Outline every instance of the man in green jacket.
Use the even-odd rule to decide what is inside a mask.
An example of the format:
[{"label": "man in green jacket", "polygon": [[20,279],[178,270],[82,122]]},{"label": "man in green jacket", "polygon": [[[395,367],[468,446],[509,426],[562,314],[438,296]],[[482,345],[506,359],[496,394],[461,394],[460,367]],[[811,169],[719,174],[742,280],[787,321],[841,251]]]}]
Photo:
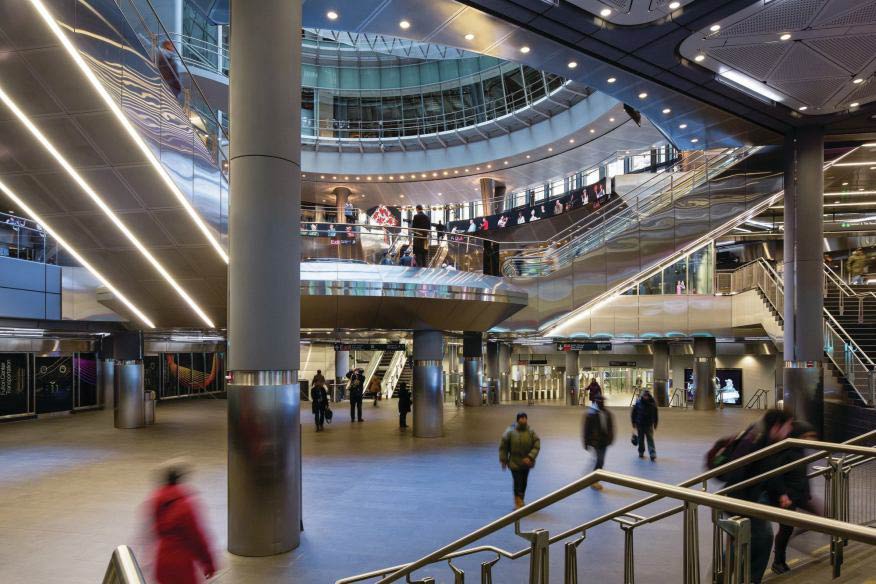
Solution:
[{"label": "man in green jacket", "polygon": [[528,425],[527,413],[519,412],[516,418],[516,424],[509,426],[503,434],[499,448],[499,458],[502,469],[510,468],[513,479],[513,487],[515,502],[515,508],[519,509],[525,505],[524,500],[529,471],[535,465],[535,461],[540,449],[540,440],[538,436]]}]

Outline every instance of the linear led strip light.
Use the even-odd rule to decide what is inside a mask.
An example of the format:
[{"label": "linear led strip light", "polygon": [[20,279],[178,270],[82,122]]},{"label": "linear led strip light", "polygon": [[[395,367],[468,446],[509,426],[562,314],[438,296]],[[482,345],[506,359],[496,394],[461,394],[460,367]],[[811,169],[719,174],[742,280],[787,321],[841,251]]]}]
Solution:
[{"label": "linear led strip light", "polygon": [[198,228],[202,232],[225,263],[229,264],[229,258],[210,228],[200,216],[170,176],[142,137],[130,122],[125,114],[82,57],[78,50],[69,39],[42,0],[30,0],[31,3],[58,39],[64,48],[107,106],[113,113],[119,122],[155,169],[163,181],[180,203]]},{"label": "linear led strip light", "polygon": [[42,226],[44,230],[62,246],[84,267],[91,273],[149,328],[155,328],[154,323],[122,293],[114,286],[96,269],[87,261],[64,239],[36,213],[4,183],[0,180],[0,190],[19,208],[32,219]]},{"label": "linear led strip light", "polygon": [[67,173],[125,236],[195,312],[208,327],[215,328],[214,324],[211,320],[169,273],[155,258],[100,197],[95,191],[8,95],[0,84],[0,99],[13,113],[18,119],[55,159],[64,169]]}]

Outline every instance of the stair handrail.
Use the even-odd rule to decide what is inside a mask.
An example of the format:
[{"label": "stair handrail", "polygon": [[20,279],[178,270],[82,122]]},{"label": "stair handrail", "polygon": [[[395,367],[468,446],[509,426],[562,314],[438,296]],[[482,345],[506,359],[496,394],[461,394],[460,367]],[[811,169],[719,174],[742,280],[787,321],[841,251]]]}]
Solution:
[{"label": "stair handrail", "polygon": [[847,297],[854,298],[871,298],[876,299],[876,293],[869,291],[860,292],[855,290],[845,282],[836,273],[826,262],[824,265],[826,278],[835,284],[842,294]]},{"label": "stair handrail", "polygon": [[766,409],[766,407],[762,408],[759,407],[761,403],[761,398],[764,398],[764,405],[768,407],[768,394],[767,389],[759,388],[755,393],[748,401],[744,407],[747,409],[753,409],[753,404],[757,403],[758,409]]},{"label": "stair handrail", "polygon": [[385,351],[374,351],[364,373],[365,378],[362,389],[363,392],[367,391],[370,385],[370,383],[378,368],[384,352]]},{"label": "stair handrail", "polygon": [[[602,470],[595,471],[576,481],[516,510],[414,562],[384,568],[337,580],[335,584],[350,584],[378,577],[383,578],[376,584],[387,584],[426,565],[486,551],[514,560],[530,554],[531,547],[512,552],[489,544],[465,549],[458,549],[512,524],[519,526],[520,520],[599,481],[610,482],[634,489],[652,492],[649,496],[549,537],[549,545],[580,535],[597,526],[622,517],[630,517],[637,509],[666,498],[675,498],[692,503],[687,497],[691,492],[708,498],[704,505],[711,506],[708,502],[726,502],[733,501],[758,507],[743,509],[740,513],[795,526],[800,525],[794,522],[804,517],[811,519],[815,516],[802,514],[733,499],[716,493],[729,492],[757,484],[801,465],[806,465],[838,451],[876,459],[876,447],[855,447],[859,443],[876,438],[876,429],[838,444],[788,438],[699,474],[673,486],[657,483],[668,490],[657,491],[650,488],[636,488],[653,483],[639,477],[629,477]],[[790,448],[813,447],[819,450],[800,459],[720,490],[713,494],[688,488],[700,484],[705,491],[709,480]],[[650,518],[641,518],[635,525],[651,523],[685,509],[683,505],[660,513]],[[793,517],[787,516],[768,518],[759,514],[766,509],[780,513],[794,513]],[[855,527],[855,534],[867,529],[876,544],[876,529]],[[846,525],[838,521],[816,518],[834,524]],[[615,482],[618,477],[628,479],[627,483]],[[817,527],[811,527],[812,531],[822,531]]]},{"label": "stair handrail", "polygon": [[114,549],[109,562],[104,576],[102,580],[103,584],[146,584],[147,582],[143,575],[134,553],[128,545],[120,545]]},{"label": "stair handrail", "polygon": [[403,370],[406,362],[406,351],[395,351],[389,365],[386,370],[382,382],[382,391],[384,396],[391,397]]}]

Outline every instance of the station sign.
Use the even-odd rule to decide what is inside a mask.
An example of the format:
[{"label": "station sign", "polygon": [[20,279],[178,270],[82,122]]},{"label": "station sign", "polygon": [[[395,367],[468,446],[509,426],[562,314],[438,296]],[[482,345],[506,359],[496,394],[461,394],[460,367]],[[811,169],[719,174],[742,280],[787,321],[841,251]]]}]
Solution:
[{"label": "station sign", "polygon": [[609,361],[609,367],[637,367],[637,361]]},{"label": "station sign", "polygon": [[370,351],[405,351],[406,349],[405,344],[396,342],[398,343],[335,343],[334,346],[335,351],[349,351],[353,350]]},{"label": "station sign", "polygon": [[557,342],[556,347],[557,351],[563,352],[576,351],[612,351],[612,344],[608,342]]}]

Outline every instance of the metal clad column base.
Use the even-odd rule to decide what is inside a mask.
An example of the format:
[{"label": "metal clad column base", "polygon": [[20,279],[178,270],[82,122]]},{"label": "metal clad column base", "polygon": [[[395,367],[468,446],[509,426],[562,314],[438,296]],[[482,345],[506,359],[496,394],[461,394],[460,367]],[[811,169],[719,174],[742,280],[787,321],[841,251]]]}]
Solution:
[{"label": "metal clad column base", "polygon": [[113,363],[114,427],[124,429],[139,428],[145,426],[144,383],[142,361],[136,360],[118,360]]},{"label": "metal clad column base", "polygon": [[821,361],[786,361],[783,373],[783,388],[784,410],[793,414],[795,418],[805,420],[814,426],[821,436],[823,431],[823,399],[824,395],[823,382],[823,367]]},{"label": "metal clad column base", "polygon": [[579,351],[568,351],[565,355],[565,405],[577,405],[579,397]]},{"label": "metal clad column base", "polygon": [[715,359],[712,357],[696,357],[694,374],[695,386],[694,410],[713,410],[716,408],[714,379],[715,375]]},{"label": "metal clad column base", "polygon": [[669,388],[669,381],[665,379],[655,379],[653,382],[653,393],[658,407],[668,407],[670,399]]},{"label": "metal clad column base", "polygon": [[255,557],[283,553],[298,547],[300,538],[301,510],[299,383],[278,385],[228,385],[228,549],[232,554]]},{"label": "metal clad column base", "polygon": [[413,429],[415,437],[426,438],[434,438],[443,436],[443,390],[442,383],[443,373],[441,360],[415,360],[413,366]]},{"label": "metal clad column base", "polygon": [[101,359],[98,361],[99,385],[99,395],[100,403],[104,409],[114,409],[115,400],[114,397],[114,368],[115,362],[111,359]]},{"label": "metal clad column base", "polygon": [[465,396],[464,401],[464,406],[479,406],[483,405],[481,389],[482,379],[482,358],[478,357],[464,357],[463,369],[464,387]]}]

